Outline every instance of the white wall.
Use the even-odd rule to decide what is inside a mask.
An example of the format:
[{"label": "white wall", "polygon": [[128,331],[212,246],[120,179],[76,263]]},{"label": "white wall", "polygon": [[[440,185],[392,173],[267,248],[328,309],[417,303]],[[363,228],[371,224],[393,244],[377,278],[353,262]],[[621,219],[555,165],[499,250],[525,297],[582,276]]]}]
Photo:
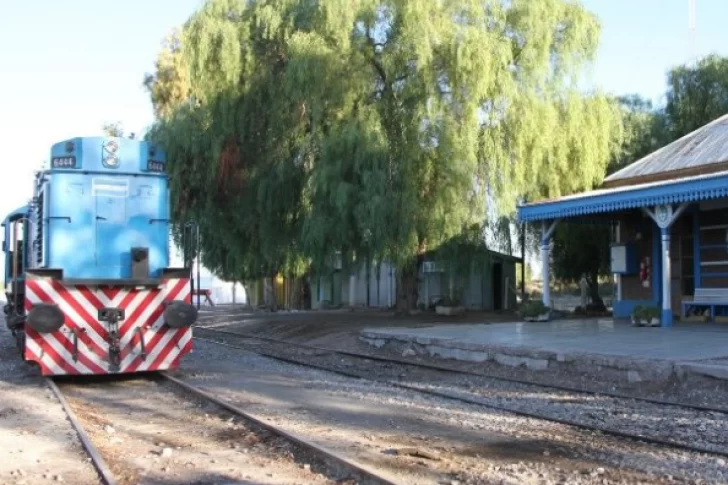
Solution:
[{"label": "white wall", "polygon": [[[396,276],[393,272],[393,267],[388,263],[382,263],[381,268],[379,284],[379,293],[377,290],[377,265],[372,265],[370,269],[369,288],[369,306],[377,308],[385,308],[396,304]],[[354,306],[366,306],[367,300],[367,288],[366,267],[362,266],[356,273],[355,286],[356,284]],[[349,305],[349,297],[350,273],[342,273],[342,277],[341,281],[342,291],[341,295],[342,301],[342,305]]]},{"label": "white wall", "polygon": [[[233,303],[233,283],[224,281],[214,276],[208,269],[201,265],[200,268],[200,286],[205,289],[210,289],[212,294],[211,298],[215,304],[228,304]],[[175,246],[173,242],[170,242],[170,267],[184,267],[181,249]],[[243,304],[247,303],[247,297],[243,285],[239,283],[235,285],[235,304]],[[197,263],[195,260],[192,273],[195,287],[197,286]],[[206,304],[204,298],[201,298],[201,306]],[[196,303],[196,295],[192,299]]]}]

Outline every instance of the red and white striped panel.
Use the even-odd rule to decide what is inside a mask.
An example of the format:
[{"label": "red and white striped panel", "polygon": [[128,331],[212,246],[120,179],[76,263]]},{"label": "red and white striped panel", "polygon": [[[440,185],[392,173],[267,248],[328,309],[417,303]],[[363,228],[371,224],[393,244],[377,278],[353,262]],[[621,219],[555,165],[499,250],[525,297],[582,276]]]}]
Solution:
[{"label": "red and white striped panel", "polygon": [[[44,334],[25,327],[26,338],[25,359],[35,361],[40,365],[43,375],[94,374],[109,374],[107,323],[98,321],[98,308],[125,308],[125,319],[118,323],[121,353],[121,364],[118,373],[124,373],[176,369],[181,358],[192,350],[192,328],[173,329],[166,326],[163,321],[164,303],[176,300],[191,302],[189,279],[170,279],[165,281],[158,288],[154,288],[70,286],[54,280],[27,280],[25,284],[25,306],[27,312],[37,303],[55,303],[65,315],[65,325],[57,332]],[[77,335],[78,357],[74,359],[74,344]],[[139,336],[143,336],[146,358],[142,358],[142,344]]]}]

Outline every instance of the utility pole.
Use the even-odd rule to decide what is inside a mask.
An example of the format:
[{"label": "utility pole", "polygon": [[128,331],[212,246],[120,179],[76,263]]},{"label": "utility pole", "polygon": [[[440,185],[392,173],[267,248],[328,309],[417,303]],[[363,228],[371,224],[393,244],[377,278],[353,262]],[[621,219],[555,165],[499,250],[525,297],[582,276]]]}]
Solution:
[{"label": "utility pole", "polygon": [[199,310],[201,305],[200,304],[201,295],[200,288],[200,242],[199,229],[199,225],[197,225],[196,236],[197,258],[197,309]]},{"label": "utility pole", "polygon": [[525,289],[525,277],[526,273],[525,268],[527,263],[526,260],[526,228],[527,230],[526,222],[523,222],[521,229],[521,267],[521,285],[522,301],[525,301],[526,290]]},{"label": "utility pole", "polygon": [[696,28],[696,0],[688,0],[689,8],[688,16],[689,32],[689,63],[695,58]]},{"label": "utility pole", "polygon": [[[522,302],[525,302],[526,296],[526,287],[525,283],[526,269],[527,260],[526,262],[526,239],[527,223],[524,221],[522,221],[521,226],[520,242],[521,248],[521,294]],[[526,204],[528,199],[524,196],[521,203]]]}]

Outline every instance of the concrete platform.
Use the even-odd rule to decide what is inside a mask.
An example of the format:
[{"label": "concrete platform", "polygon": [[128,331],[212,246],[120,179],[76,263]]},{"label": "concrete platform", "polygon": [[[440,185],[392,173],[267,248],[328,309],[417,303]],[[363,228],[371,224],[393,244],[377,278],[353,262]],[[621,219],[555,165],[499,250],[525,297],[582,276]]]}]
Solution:
[{"label": "concrete platform", "polygon": [[364,329],[360,335],[361,339],[377,347],[388,344],[410,346],[421,352],[437,357],[478,362],[492,361],[509,366],[524,366],[531,370],[546,370],[567,365],[581,372],[600,372],[610,368],[618,374],[611,377],[627,379],[632,382],[662,380],[675,376],[682,377],[691,373],[728,380],[728,325],[701,323],[678,323],[670,328],[634,327],[629,324],[608,319],[593,320],[567,320],[542,323],[447,324],[421,328],[390,328]]}]

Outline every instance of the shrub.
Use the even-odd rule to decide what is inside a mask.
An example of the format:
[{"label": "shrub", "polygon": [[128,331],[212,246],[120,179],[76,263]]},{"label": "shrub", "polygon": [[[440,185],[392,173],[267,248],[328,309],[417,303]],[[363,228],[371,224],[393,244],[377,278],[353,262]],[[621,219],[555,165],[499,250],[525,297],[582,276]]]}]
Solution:
[{"label": "shrub", "polygon": [[525,303],[521,306],[520,312],[522,317],[536,317],[547,313],[551,310],[545,306],[543,302],[539,300],[532,300]]}]

